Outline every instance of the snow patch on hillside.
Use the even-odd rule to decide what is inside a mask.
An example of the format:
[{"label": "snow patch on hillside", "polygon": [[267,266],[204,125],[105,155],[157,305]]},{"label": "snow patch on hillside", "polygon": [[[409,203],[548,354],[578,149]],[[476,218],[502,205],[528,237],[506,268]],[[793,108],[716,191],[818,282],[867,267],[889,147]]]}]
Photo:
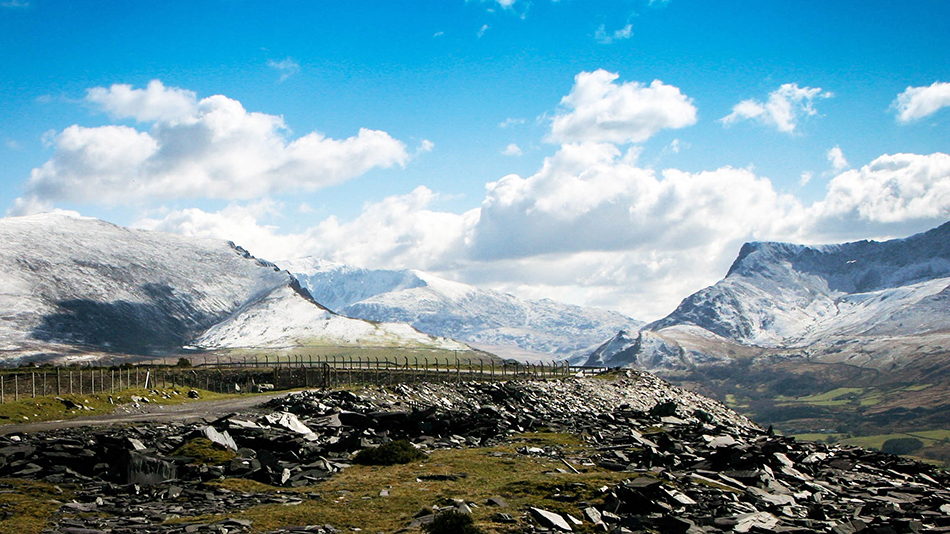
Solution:
[{"label": "snow patch on hillside", "polygon": [[374,325],[333,315],[305,296],[290,273],[254,257],[233,243],[120,227],[100,220],[57,214],[0,218],[0,349],[8,360],[43,354],[63,354],[79,350],[145,355],[163,354],[189,344],[216,347],[290,346],[299,341],[345,344],[395,345],[466,348],[458,343],[428,337],[406,325]]},{"label": "snow patch on hillside", "polygon": [[642,323],[618,313],[605,310],[570,305],[546,299],[527,300],[493,290],[487,290],[448,280],[421,271],[407,270],[400,271],[363,269],[310,258],[277,262],[283,267],[288,268],[316,299],[331,309],[351,317],[376,321],[405,322],[426,333],[460,340],[507,357],[530,359],[525,353],[552,358],[586,357],[590,349],[621,329],[637,331]]},{"label": "snow patch on hillside", "polygon": [[289,287],[280,287],[269,294],[244,306],[227,319],[211,328],[196,340],[195,345],[204,348],[254,348],[258,347],[279,348],[301,345],[354,345],[444,348],[450,350],[471,350],[462,344],[446,339],[437,339],[417,331],[408,325],[388,323],[374,324],[365,321],[344,317],[320,308]]}]

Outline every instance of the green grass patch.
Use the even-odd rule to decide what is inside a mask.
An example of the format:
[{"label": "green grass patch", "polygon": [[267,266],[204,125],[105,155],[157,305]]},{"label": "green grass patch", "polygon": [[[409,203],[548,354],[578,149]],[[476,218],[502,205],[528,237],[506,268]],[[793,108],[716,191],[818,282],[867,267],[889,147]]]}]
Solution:
[{"label": "green grass patch", "polygon": [[43,531],[52,517],[63,503],[73,497],[70,492],[66,492],[48,483],[27,480],[13,479],[0,479],[0,532],[23,534],[37,534]]},{"label": "green grass patch", "polygon": [[173,452],[172,456],[183,456],[193,458],[193,463],[200,465],[218,465],[229,461],[238,456],[235,452],[221,446],[206,438],[194,438],[183,445]]},{"label": "green grass patch", "polygon": [[514,442],[539,447],[556,447],[562,449],[562,451],[571,453],[585,450],[587,446],[583,439],[579,436],[571,434],[552,432],[530,432],[519,434],[514,437]]},{"label": "green grass patch", "polygon": [[[8,401],[0,405],[0,425],[62,420],[86,416],[101,415],[111,413],[120,405],[132,403],[132,396],[147,399],[149,403],[162,404],[179,404],[196,401],[186,396],[190,388],[182,388],[155,390],[147,390],[143,388],[134,388],[111,394],[74,394],[38,396],[34,398],[21,398],[17,401]],[[200,400],[211,400],[232,397],[237,395],[216,393],[199,389]],[[81,405],[87,408],[69,408],[68,404],[58,399],[66,400],[73,405]]]},{"label": "green grass patch", "polygon": [[[306,499],[298,506],[265,505],[230,515],[252,520],[255,531],[261,532],[292,524],[330,524],[342,530],[360,528],[366,532],[394,532],[405,528],[420,510],[436,505],[447,505],[455,498],[480,504],[472,516],[476,526],[488,533],[514,531],[512,526],[492,522],[492,515],[499,511],[518,516],[524,506],[529,505],[579,516],[578,499],[599,502],[603,499],[597,488],[630,478],[630,473],[613,472],[593,467],[576,465],[580,473],[556,471],[566,469],[560,459],[519,454],[516,449],[525,445],[575,447],[578,452],[583,449],[583,441],[575,436],[552,433],[534,433],[520,436],[513,443],[490,448],[434,450],[426,461],[388,466],[368,466],[354,465],[325,482],[300,491],[319,493],[320,498]],[[289,491],[239,480],[227,479],[213,484],[237,491],[247,491],[256,488],[268,491]],[[509,502],[510,508],[499,509],[482,505],[487,498],[500,495]],[[390,497],[379,496],[382,489],[388,490]]]},{"label": "green grass patch", "polygon": [[362,465],[387,465],[406,464],[412,462],[424,461],[428,456],[423,452],[416,448],[408,440],[396,440],[377,447],[372,447],[361,450],[353,458],[354,463]]},{"label": "green grass patch", "polygon": [[827,433],[804,433],[800,434],[791,435],[798,441],[824,442],[828,442],[829,436],[834,441],[840,440],[842,436],[841,434]]},{"label": "green grass patch", "polygon": [[913,392],[921,391],[929,388],[933,386],[933,384],[921,384],[909,386],[902,388],[904,391]]},{"label": "green grass patch", "polygon": [[476,526],[471,516],[454,510],[449,510],[439,514],[431,524],[423,526],[423,530],[430,534],[482,534],[483,530]]},{"label": "green grass patch", "polygon": [[815,433],[795,434],[793,437],[800,441],[814,441],[827,442],[829,438],[841,444],[857,446],[869,449],[880,450],[886,440],[904,438],[916,438],[922,441],[926,447],[940,444],[945,441],[950,441],[950,430],[934,430],[932,431],[924,431],[904,433],[894,433],[863,436],[854,436],[848,437],[844,434],[830,433]]},{"label": "green grass patch", "polygon": [[797,401],[811,404],[828,405],[823,403],[838,401],[848,402],[848,398],[856,397],[860,395],[864,392],[864,388],[848,388],[842,387],[827,392],[798,398]]}]

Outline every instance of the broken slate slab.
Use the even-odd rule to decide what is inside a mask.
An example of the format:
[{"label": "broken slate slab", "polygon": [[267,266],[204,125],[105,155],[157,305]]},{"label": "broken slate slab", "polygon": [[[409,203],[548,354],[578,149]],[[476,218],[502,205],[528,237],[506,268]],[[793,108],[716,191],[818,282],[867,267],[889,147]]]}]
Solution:
[{"label": "broken slate slab", "polygon": [[551,528],[567,532],[572,532],[573,530],[566,520],[561,515],[541,509],[532,507],[528,508],[534,518],[544,527]]},{"label": "broken slate slab", "polygon": [[206,426],[200,429],[202,435],[214,443],[224,447],[230,450],[236,451],[238,447],[233,438],[229,435],[227,431],[220,432],[211,426]]}]

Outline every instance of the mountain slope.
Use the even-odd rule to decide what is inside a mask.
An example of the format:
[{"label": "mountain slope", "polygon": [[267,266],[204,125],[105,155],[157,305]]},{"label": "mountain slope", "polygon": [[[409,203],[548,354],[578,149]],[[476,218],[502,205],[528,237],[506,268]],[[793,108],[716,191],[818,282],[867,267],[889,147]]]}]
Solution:
[{"label": "mountain slope", "polygon": [[831,429],[858,435],[878,435],[946,429],[950,414],[950,223],[904,239],[881,242],[868,241],[813,247],[780,243],[750,243],[743,246],[725,279],[686,298],[674,312],[633,335],[617,335],[588,357],[590,365],[634,366],[660,373],[675,383],[726,402],[763,425],[768,424],[785,433],[824,433]]},{"label": "mountain slope", "polygon": [[950,222],[930,231],[906,238],[883,242],[865,241],[844,244],[812,247],[779,243],[751,243],[744,245],[726,277],[715,285],[691,295],[670,315],[648,326],[648,330],[659,331],[673,325],[695,325],[742,344],[770,347],[811,345],[830,336],[893,335],[911,335],[950,327],[946,295],[950,282]]},{"label": "mountain slope", "polygon": [[527,358],[526,354],[561,358],[586,354],[604,339],[622,329],[636,331],[643,324],[616,312],[559,303],[551,300],[524,300],[502,292],[487,290],[447,280],[419,271],[367,270],[310,258],[279,262],[281,266],[290,270],[315,297],[329,307],[347,316],[377,321],[405,322],[428,334],[454,338],[506,357]]},{"label": "mountain slope", "polygon": [[[267,315],[267,325],[281,328],[282,335],[267,337],[268,345],[322,339],[324,334],[314,324],[334,325],[325,341],[347,343],[403,340],[399,328],[365,339],[356,333],[380,331],[375,325],[336,316],[315,303],[289,273],[254,257],[232,243],[123,228],[99,220],[54,214],[0,219],[0,352],[6,358],[54,356],[76,351],[97,350],[146,355],[175,350],[187,344],[210,347],[251,346],[261,338],[248,337],[252,331],[218,328],[213,335],[201,335],[208,329],[249,310],[265,302],[294,309],[294,318]],[[404,340],[416,346],[424,336],[415,331]],[[338,335],[343,329],[353,334]],[[432,339],[433,347],[442,343]]]},{"label": "mountain slope", "polygon": [[261,298],[250,302],[223,321],[213,326],[195,340],[195,344],[207,348],[267,348],[288,347],[301,344],[312,345],[360,345],[441,348],[451,350],[468,350],[463,344],[446,339],[438,339],[422,333],[403,323],[372,323],[340,316],[316,304],[308,295],[290,286],[283,286]]},{"label": "mountain slope", "polygon": [[[646,326],[635,340],[630,336],[611,339],[587,357],[590,364],[616,366],[635,365],[651,369],[685,368],[706,363],[726,363],[738,355],[790,353],[807,354],[811,360],[851,364],[879,369],[906,366],[933,343],[936,351],[950,334],[950,222],[922,234],[882,242],[864,241],[835,245],[813,246],[762,242],[745,244],[724,279],[687,297],[670,315]],[[921,338],[916,344],[909,338]]]}]

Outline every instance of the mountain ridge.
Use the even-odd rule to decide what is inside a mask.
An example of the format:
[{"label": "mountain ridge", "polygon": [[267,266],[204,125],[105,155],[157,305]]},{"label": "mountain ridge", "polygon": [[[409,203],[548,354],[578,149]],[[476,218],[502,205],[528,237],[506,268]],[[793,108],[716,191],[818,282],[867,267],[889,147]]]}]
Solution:
[{"label": "mountain ridge", "polygon": [[[301,340],[358,344],[362,332],[367,341],[440,347],[448,343],[402,327],[374,325],[336,315],[318,303],[292,275],[231,242],[126,228],[96,219],[55,213],[0,219],[0,343],[0,353],[7,359],[48,359],[98,351],[146,356],[162,354],[189,346],[211,349],[252,345],[234,337],[240,330],[232,330],[230,338],[218,327],[216,336],[205,335],[209,329],[235,318],[234,314],[251,308],[256,303],[281,301],[303,315],[294,323],[256,309],[257,327],[271,329],[266,346],[293,345]],[[306,321],[333,326],[334,337],[307,326]],[[452,346],[464,350],[460,343]]]},{"label": "mountain ridge", "polygon": [[549,299],[528,300],[494,290],[482,289],[446,279],[419,270],[377,270],[360,268],[313,258],[299,258],[276,262],[292,272],[321,302],[334,304],[336,310],[344,315],[370,320],[405,322],[426,333],[453,338],[506,357],[528,359],[532,357],[563,358],[585,354],[618,328],[638,330],[644,323],[615,312],[560,303]]},{"label": "mountain ridge", "polygon": [[[740,343],[768,347],[808,345],[817,341],[819,337],[833,334],[834,322],[855,324],[861,320],[872,320],[873,312],[849,320],[861,305],[866,305],[874,295],[903,299],[905,308],[946,288],[950,281],[950,261],[950,222],[928,231],[905,238],[880,242],[864,240],[836,245],[805,246],[786,243],[755,242],[744,244],[728,273],[722,280],[689,296],[668,316],[645,326],[647,330],[660,331],[669,326],[691,324]],[[900,310],[881,306],[877,306],[878,313],[893,314]]]}]

